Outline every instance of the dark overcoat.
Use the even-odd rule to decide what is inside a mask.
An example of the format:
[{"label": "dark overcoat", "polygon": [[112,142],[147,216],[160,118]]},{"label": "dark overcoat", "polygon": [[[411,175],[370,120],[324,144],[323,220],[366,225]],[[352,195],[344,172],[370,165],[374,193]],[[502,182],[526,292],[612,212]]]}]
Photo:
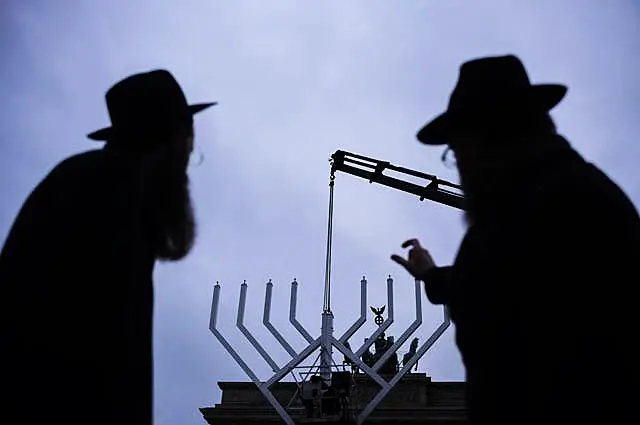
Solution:
[{"label": "dark overcoat", "polygon": [[152,326],[153,304],[152,274],[155,261],[144,220],[144,179],[139,160],[107,150],[96,150],[74,156],[58,164],[28,197],[17,217],[0,255],[0,282],[2,305],[1,379],[3,408],[0,413],[9,423],[120,424],[150,425],[152,421]]},{"label": "dark overcoat", "polygon": [[495,197],[466,233],[453,266],[433,269],[424,279],[427,295],[432,302],[447,305],[456,328],[456,339],[466,370],[468,411],[473,424],[621,424],[638,423],[638,361],[638,308],[637,287],[640,283],[640,220],[637,210],[620,188],[598,169],[584,159],[560,136],[554,152],[530,161],[505,177]]}]

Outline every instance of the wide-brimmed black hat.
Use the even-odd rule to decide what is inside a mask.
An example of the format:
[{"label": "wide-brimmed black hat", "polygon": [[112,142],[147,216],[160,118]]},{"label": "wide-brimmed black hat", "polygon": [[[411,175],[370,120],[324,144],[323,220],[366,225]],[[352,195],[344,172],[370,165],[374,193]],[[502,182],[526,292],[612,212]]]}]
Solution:
[{"label": "wide-brimmed black hat", "polygon": [[120,135],[136,135],[156,132],[160,129],[168,129],[192,119],[192,115],[218,103],[214,102],[189,105],[180,86],[171,73],[165,70],[154,70],[148,72],[131,75],[117,83],[108,90],[105,96],[108,111],[112,125],[88,134],[88,138],[99,141],[107,141],[112,140]]},{"label": "wide-brimmed black hat", "polygon": [[568,88],[560,84],[542,84],[532,85],[524,66],[518,58],[512,55],[479,58],[461,64],[458,82],[450,98],[447,111],[438,116],[422,128],[417,135],[418,140],[424,144],[435,145],[448,144],[449,137],[472,122],[506,119],[510,117],[537,112],[547,112],[554,108],[564,97]]}]

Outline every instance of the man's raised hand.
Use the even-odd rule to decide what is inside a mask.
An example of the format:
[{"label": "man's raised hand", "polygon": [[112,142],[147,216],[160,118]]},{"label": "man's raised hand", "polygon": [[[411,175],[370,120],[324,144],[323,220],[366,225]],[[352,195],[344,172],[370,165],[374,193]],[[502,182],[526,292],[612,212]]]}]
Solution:
[{"label": "man's raised hand", "polygon": [[427,272],[436,266],[429,252],[421,246],[418,239],[411,239],[406,241],[402,244],[402,248],[410,248],[407,259],[399,255],[395,254],[391,256],[391,259],[401,265],[416,279],[423,280]]}]

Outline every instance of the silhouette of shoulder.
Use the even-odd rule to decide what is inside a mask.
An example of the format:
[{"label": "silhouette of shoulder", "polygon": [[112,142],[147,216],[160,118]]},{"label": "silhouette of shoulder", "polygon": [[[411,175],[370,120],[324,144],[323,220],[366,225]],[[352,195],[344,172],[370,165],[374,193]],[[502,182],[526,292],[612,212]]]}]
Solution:
[{"label": "silhouette of shoulder", "polygon": [[599,261],[624,262],[632,256],[637,254],[640,246],[640,218],[634,204],[619,186],[595,165],[584,160],[576,154],[573,158],[558,164],[536,186],[530,195],[526,218],[529,232],[538,236],[544,243],[546,255],[556,251],[559,260],[568,262],[571,257],[578,263],[588,261],[587,257],[597,254]]},{"label": "silhouette of shoulder", "polygon": [[595,165],[586,161],[576,152],[572,152],[561,161],[554,164],[544,173],[544,177],[534,184],[534,190],[529,195],[530,205],[535,205],[534,209],[545,214],[555,215],[559,218],[564,217],[569,218],[576,224],[595,217],[604,217],[621,216],[628,220],[637,217],[637,212],[632,202],[619,186]]},{"label": "silhouette of shoulder", "polygon": [[[115,208],[134,201],[137,196],[136,190],[137,186],[138,166],[135,159],[118,153],[105,150],[92,150],[72,156],[62,161],[53,168],[36,189],[32,196],[49,205],[49,208],[60,209],[77,209],[76,213],[87,212],[98,209]],[[106,211],[95,211],[95,213],[106,213]]]},{"label": "silhouette of shoulder", "polygon": [[140,192],[137,178],[138,168],[133,159],[104,150],[95,150],[78,154],[64,160],[54,167],[29,195],[17,216],[3,249],[2,257],[20,259],[37,257],[48,258],[46,252],[73,252],[77,255],[86,255],[82,248],[82,244],[100,244],[106,249],[106,244],[115,244],[118,238],[132,242],[142,220]]},{"label": "silhouette of shoulder", "polygon": [[47,178],[56,181],[75,182],[75,185],[85,186],[98,181],[102,181],[123,182],[133,177],[136,170],[135,160],[124,155],[104,150],[93,150],[74,155],[60,162],[49,174]]}]

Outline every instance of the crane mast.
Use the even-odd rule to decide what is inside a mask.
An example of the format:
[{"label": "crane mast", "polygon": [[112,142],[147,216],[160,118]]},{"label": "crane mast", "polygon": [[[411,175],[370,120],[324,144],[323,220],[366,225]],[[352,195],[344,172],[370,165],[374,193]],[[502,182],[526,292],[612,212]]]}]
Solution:
[{"label": "crane mast", "polygon": [[[375,159],[341,150],[337,150],[331,157],[332,167],[332,174],[339,171],[369,180],[370,183],[376,183],[419,196],[421,201],[426,199],[465,211],[465,198],[462,193],[461,186],[438,178],[438,177],[407,168],[395,166],[386,161]],[[424,180],[426,184],[422,185],[383,174],[386,169],[391,171]]]}]

